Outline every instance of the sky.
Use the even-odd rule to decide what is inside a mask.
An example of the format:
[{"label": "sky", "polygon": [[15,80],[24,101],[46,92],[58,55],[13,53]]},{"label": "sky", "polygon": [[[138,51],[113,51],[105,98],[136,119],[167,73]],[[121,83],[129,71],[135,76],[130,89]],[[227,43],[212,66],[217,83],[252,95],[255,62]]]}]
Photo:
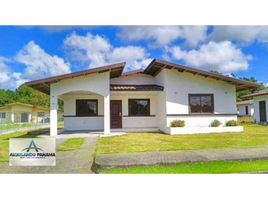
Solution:
[{"label": "sky", "polygon": [[15,89],[26,81],[35,80],[47,77],[68,73],[120,62],[126,62],[125,71],[144,68],[155,58],[169,61],[209,71],[214,70],[226,74],[233,74],[237,77],[254,77],[268,86],[268,26],[0,26],[0,89]]}]

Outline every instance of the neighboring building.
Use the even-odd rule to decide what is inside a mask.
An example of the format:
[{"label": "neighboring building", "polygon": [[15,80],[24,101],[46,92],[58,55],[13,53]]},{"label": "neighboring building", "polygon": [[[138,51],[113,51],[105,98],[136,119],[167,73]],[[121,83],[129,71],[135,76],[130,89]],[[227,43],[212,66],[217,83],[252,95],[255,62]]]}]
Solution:
[{"label": "neighboring building", "polygon": [[254,110],[254,122],[257,123],[268,124],[268,89],[263,89],[265,90],[262,90],[252,94],[244,96],[244,97],[249,98],[247,97],[251,97],[253,98]]},{"label": "neighboring building", "polygon": [[[154,59],[145,70],[138,70],[126,73],[122,73],[125,63],[120,63],[68,74],[47,78],[26,83],[28,86],[50,95],[50,115],[51,119],[50,126],[50,131],[51,135],[57,135],[57,119],[58,99],[64,100],[64,130],[102,130],[105,134],[109,134],[111,130],[118,131],[160,130],[167,133],[171,133],[170,122],[177,119],[184,120],[186,125],[182,130],[186,133],[213,132],[215,131],[222,132],[226,131],[225,127],[217,127],[219,129],[208,129],[213,127],[209,127],[212,120],[217,119],[224,125],[227,120],[237,120],[236,95],[236,90],[240,90],[259,87],[258,84],[253,83],[218,74],[184,66],[164,61]],[[235,127],[228,127],[230,131],[234,131]]]},{"label": "neighboring building", "polygon": [[33,106],[33,105],[18,102],[14,103],[11,103],[4,106],[0,107],[0,123],[42,123],[49,122],[49,109]]},{"label": "neighboring building", "polygon": [[237,102],[238,115],[241,116],[252,116],[254,115],[254,111],[253,100],[247,100],[243,101]]}]

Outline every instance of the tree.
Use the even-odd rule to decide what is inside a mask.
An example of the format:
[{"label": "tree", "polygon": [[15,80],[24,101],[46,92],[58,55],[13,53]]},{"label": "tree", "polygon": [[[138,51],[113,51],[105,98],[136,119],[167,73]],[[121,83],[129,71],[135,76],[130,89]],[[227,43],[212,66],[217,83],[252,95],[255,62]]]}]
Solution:
[{"label": "tree", "polygon": [[[262,83],[259,84],[261,85],[258,88],[254,89],[249,89],[240,91],[239,90],[236,94],[237,101],[240,101],[244,99],[242,98],[243,96],[251,94],[257,91],[262,90],[266,88],[264,84]],[[259,82],[253,77],[247,78],[243,77],[245,78],[241,78],[239,79],[251,82],[255,83]]]}]

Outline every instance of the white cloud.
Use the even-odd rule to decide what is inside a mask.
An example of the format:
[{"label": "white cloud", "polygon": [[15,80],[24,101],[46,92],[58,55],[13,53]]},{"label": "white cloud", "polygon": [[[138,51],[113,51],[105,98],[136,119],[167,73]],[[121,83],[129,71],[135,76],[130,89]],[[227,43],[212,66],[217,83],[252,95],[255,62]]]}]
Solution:
[{"label": "white cloud", "polygon": [[21,76],[22,74],[17,72],[13,72],[9,66],[8,67],[7,62],[9,62],[9,59],[2,57],[0,57],[0,72],[1,70],[0,77],[0,88],[9,89],[13,89],[19,86],[24,82],[28,80],[22,78]]},{"label": "white cloud", "polygon": [[213,31],[211,34],[211,38],[216,41],[229,40],[235,40],[245,42],[249,42],[256,41],[266,43],[268,42],[268,26],[215,26],[213,27]]},{"label": "white cloud", "polygon": [[229,73],[241,70],[247,70],[249,66],[248,60],[252,59],[250,55],[244,55],[242,51],[229,41],[225,41],[217,43],[212,41],[207,44],[201,45],[198,49],[194,49],[189,51],[182,50],[179,46],[169,47],[166,52],[171,55],[175,59],[180,60],[184,60],[186,64],[199,68],[207,70],[215,70],[224,73]]},{"label": "white cloud", "polygon": [[31,41],[19,51],[15,58],[16,61],[25,65],[27,65],[23,74],[23,78],[31,80],[34,79],[38,79],[46,77],[58,75],[71,72],[69,63],[65,63],[65,61],[61,58],[55,55],[52,56],[47,53],[41,48],[33,41]]},{"label": "white cloud", "polygon": [[71,59],[82,62],[86,62],[90,63],[88,67],[96,67],[104,65],[113,63],[126,61],[130,68],[140,68],[145,66],[147,59],[149,59],[145,49],[141,47],[137,46],[129,46],[113,47],[109,42],[107,38],[97,35],[92,35],[91,33],[87,33],[85,36],[79,35],[74,32],[64,40],[64,45],[69,55],[67,56]]},{"label": "white cloud", "polygon": [[205,26],[124,26],[126,27],[122,27],[118,35],[122,40],[129,41],[127,40],[136,41],[143,41],[147,40],[152,41],[153,45],[159,46],[163,46],[167,45],[176,40],[179,39],[185,40],[187,44],[191,46],[195,46],[206,39],[207,34],[207,27]]}]

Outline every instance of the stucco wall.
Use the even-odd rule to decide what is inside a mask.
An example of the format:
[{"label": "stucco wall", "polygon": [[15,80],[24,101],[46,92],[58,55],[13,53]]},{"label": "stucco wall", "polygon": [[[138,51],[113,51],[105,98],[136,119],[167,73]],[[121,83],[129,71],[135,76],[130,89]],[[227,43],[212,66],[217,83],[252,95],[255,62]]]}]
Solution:
[{"label": "stucco wall", "polygon": [[[104,100],[103,96],[94,94],[69,94],[65,95],[60,96],[64,102],[64,129],[67,130],[103,130],[104,126],[104,117],[103,119],[104,111]],[[98,101],[98,115],[100,116],[94,117],[76,117],[76,99],[97,99]]]},{"label": "stucco wall", "polygon": [[134,74],[132,75],[124,76],[116,78],[111,79],[111,84],[142,84],[155,84],[156,81],[154,77],[150,75],[142,74]]},{"label": "stucco wall", "polygon": [[[122,100],[122,116],[123,116],[122,120],[122,124],[123,128],[147,128],[158,127],[158,100],[158,96],[159,92],[111,92],[111,100]],[[130,98],[149,98],[150,100],[150,115],[153,115],[149,117],[137,117],[127,116],[129,115],[128,110],[128,99]]]},{"label": "stucco wall", "polygon": [[[165,89],[164,88],[165,95],[162,99],[166,98],[166,127],[170,125],[170,121],[180,119],[185,121],[187,126],[198,126],[200,127],[209,126],[212,120],[217,119],[223,123],[224,125],[227,120],[237,119],[235,114],[237,113],[236,106],[236,95],[235,86],[222,81],[191,74],[186,72],[181,73],[175,70],[164,69],[156,78],[157,82],[163,85]],[[204,115],[192,116],[187,116],[189,113],[189,107],[188,103],[189,99],[189,94],[193,94],[196,93],[210,93],[214,95],[214,113],[218,115],[208,116]],[[176,116],[176,115],[186,114],[184,116]],[[167,116],[172,115],[174,116]]]},{"label": "stucco wall", "polygon": [[266,101],[266,118],[268,121],[268,95],[265,95],[261,96],[257,96],[253,98],[254,102],[254,121],[257,123],[261,122],[260,121],[259,104],[259,101]]},{"label": "stucco wall", "polygon": [[242,116],[246,116],[246,106],[248,106],[248,114],[249,116],[253,116],[254,114],[254,108],[253,104],[246,104],[244,105],[239,105],[237,106],[238,112],[239,115]]}]

